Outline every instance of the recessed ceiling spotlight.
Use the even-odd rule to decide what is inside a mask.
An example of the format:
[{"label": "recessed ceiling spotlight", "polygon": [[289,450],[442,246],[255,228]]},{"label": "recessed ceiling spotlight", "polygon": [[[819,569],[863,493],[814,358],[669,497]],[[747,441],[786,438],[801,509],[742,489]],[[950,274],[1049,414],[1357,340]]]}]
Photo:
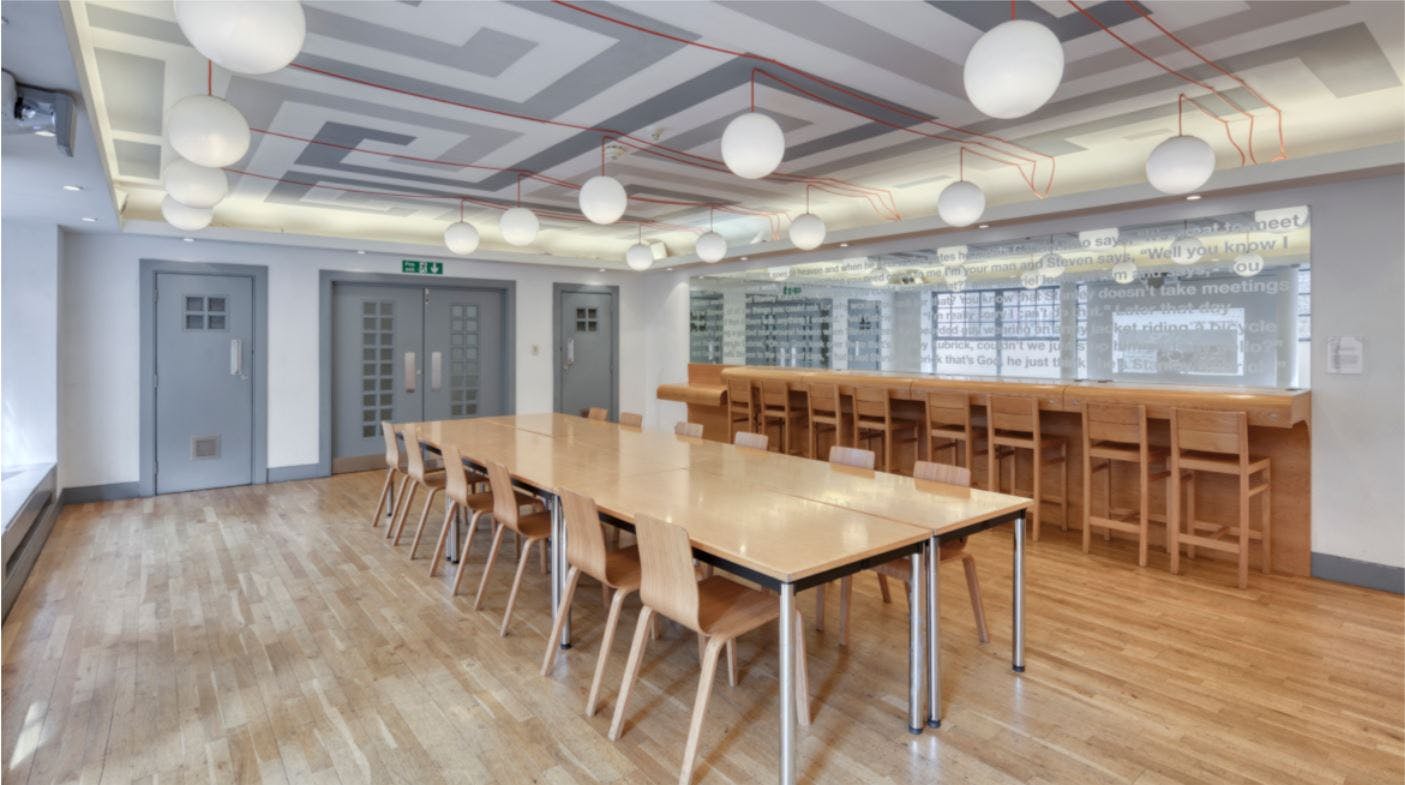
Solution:
[{"label": "recessed ceiling spotlight", "polygon": [[600,273],[606,272],[606,268],[598,268],[597,272],[602,272]]},{"label": "recessed ceiling spotlight", "polygon": [[1195,201],[1199,200],[1203,197],[1198,194],[1191,194],[1186,197],[1186,201]]},{"label": "recessed ceiling spotlight", "polygon": [[978,225],[978,229],[985,229],[989,228],[989,224],[984,223]]},{"label": "recessed ceiling spotlight", "polygon": [[68,185],[63,185],[62,188],[63,190],[73,192],[78,192],[83,190],[83,186],[70,184]]},{"label": "recessed ceiling spotlight", "polygon": [[749,256],[744,256],[740,257],[741,262],[742,261],[749,261]]},{"label": "recessed ceiling spotlight", "polygon": [[97,218],[93,217],[85,216],[81,218],[81,221],[88,223],[93,223],[97,222]]},{"label": "recessed ceiling spotlight", "polygon": [[35,130],[35,135],[40,137],[51,138],[55,136],[55,134],[53,131],[45,130]]},{"label": "recessed ceiling spotlight", "polygon": [[363,249],[359,249],[355,252],[359,255],[363,255],[367,252]]},{"label": "recessed ceiling spotlight", "polygon": [[182,238],[184,243],[191,243],[195,242],[195,239],[191,237],[184,237],[186,238]]},{"label": "recessed ceiling spotlight", "polygon": [[840,244],[839,242],[839,247],[844,248],[845,248],[849,247],[849,243],[845,242],[841,242]]}]

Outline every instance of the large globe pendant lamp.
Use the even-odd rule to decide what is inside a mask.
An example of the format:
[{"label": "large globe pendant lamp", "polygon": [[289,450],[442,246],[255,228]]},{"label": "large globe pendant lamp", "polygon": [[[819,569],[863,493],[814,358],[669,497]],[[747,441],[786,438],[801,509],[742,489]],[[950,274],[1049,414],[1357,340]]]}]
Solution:
[{"label": "large globe pendant lamp", "polygon": [[162,182],[167,194],[177,201],[187,206],[197,208],[212,208],[226,196],[228,191],[227,177],[224,171],[216,168],[201,166],[182,158],[178,158],[168,164],[163,173]]},{"label": "large globe pendant lamp", "polygon": [[1060,277],[1063,273],[1067,264],[1066,260],[1058,253],[1051,251],[1040,257],[1038,265],[1038,272],[1042,278],[1046,280],[1053,279]]},{"label": "large globe pendant lamp", "polygon": [[738,116],[729,122],[723,133],[721,141],[721,154],[726,165],[737,176],[747,179],[758,179],[766,177],[776,170],[784,157],[785,149],[784,133],[778,124],[769,116],[753,110]]},{"label": "large globe pendant lamp", "polygon": [[1111,274],[1113,281],[1119,284],[1124,285],[1128,284],[1135,280],[1138,272],[1138,268],[1134,261],[1124,260],[1114,264],[1111,269]]},{"label": "large globe pendant lamp", "polygon": [[628,267],[636,271],[643,271],[649,269],[654,261],[652,249],[642,241],[642,223],[638,225],[639,236],[638,242],[627,249],[625,260]]},{"label": "large globe pendant lamp", "polygon": [[988,116],[1004,119],[1018,118],[1037,110],[1047,102],[1060,84],[1064,67],[1064,55],[1060,41],[1049,29],[1038,23],[1026,20],[1010,20],[990,29],[979,38],[966,57],[963,73],[963,81],[968,98],[976,108]]},{"label": "large globe pendant lamp", "polygon": [[707,263],[715,263],[724,258],[728,250],[725,238],[714,231],[709,231],[698,237],[695,247],[695,251],[700,260]]},{"label": "large globe pendant lamp", "polygon": [[267,74],[287,66],[301,50],[306,36],[306,19],[298,0],[174,0],[174,10],[177,23],[182,32],[199,53],[224,68],[237,73],[254,75]]},{"label": "large globe pendant lamp", "polygon": [[500,216],[499,227],[503,239],[510,244],[518,247],[530,245],[536,239],[540,226],[538,218],[529,208],[515,207],[507,210]]},{"label": "large globe pendant lamp", "polygon": [[1262,256],[1256,253],[1248,253],[1237,256],[1232,265],[1234,272],[1238,275],[1246,278],[1253,277],[1263,270],[1264,266],[1264,260]]},{"label": "large globe pendant lamp", "polygon": [[160,209],[163,218],[170,224],[176,228],[185,231],[197,231],[205,228],[212,222],[213,209],[193,207],[183,204],[168,195],[163,198]]},{"label": "large globe pendant lamp", "polygon": [[938,197],[937,207],[939,216],[946,224],[956,227],[965,227],[974,223],[982,216],[985,206],[985,197],[983,191],[973,183],[963,179],[946,186]]},{"label": "large globe pendant lamp", "polygon": [[1169,253],[1171,260],[1178,265],[1185,266],[1198,262],[1204,254],[1206,249],[1199,238],[1189,234],[1181,234],[1172,242]]},{"label": "large globe pendant lamp", "polygon": [[593,223],[603,225],[613,224],[622,217],[626,210],[628,198],[626,191],[622,184],[614,178],[602,174],[591,177],[582,187],[579,193],[579,203],[582,214]]},{"label": "large globe pendant lamp", "polygon": [[475,252],[480,245],[480,235],[474,226],[467,222],[461,220],[451,224],[445,229],[443,237],[446,247],[453,253],[457,255],[466,256]]},{"label": "large globe pendant lamp", "polygon": [[172,106],[167,117],[167,137],[173,149],[182,157],[197,165],[214,168],[229,166],[239,161],[247,153],[250,143],[250,130],[246,120],[239,110],[225,100],[209,95],[194,95],[181,99]]},{"label": "large globe pendant lamp", "polygon": [[826,233],[826,227],[822,219],[812,213],[806,212],[791,222],[788,233],[791,241],[799,250],[812,250],[818,247],[823,243]]},{"label": "large globe pendant lamp", "polygon": [[1210,145],[1199,137],[1188,135],[1178,135],[1167,139],[1156,146],[1148,156],[1145,166],[1146,176],[1151,185],[1161,192],[1169,194],[1185,194],[1200,188],[1211,177],[1215,167],[1215,154]]}]

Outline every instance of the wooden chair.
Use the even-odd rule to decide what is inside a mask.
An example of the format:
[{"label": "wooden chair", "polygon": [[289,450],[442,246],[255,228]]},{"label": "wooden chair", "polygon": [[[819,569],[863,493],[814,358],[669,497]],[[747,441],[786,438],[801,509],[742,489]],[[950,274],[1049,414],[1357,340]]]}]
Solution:
[{"label": "wooden chair", "polygon": [[836,445],[830,447],[828,462],[832,464],[871,470],[875,468],[876,455],[873,451],[861,448]]},{"label": "wooden chair", "polygon": [[863,438],[880,438],[883,444],[879,469],[883,471],[894,471],[894,446],[899,437],[905,441],[918,439],[919,423],[893,418],[891,401],[888,389],[884,387],[856,387],[853,395],[854,407],[852,444],[857,446]]},{"label": "wooden chair", "polygon": [[582,573],[600,582],[606,598],[613,591],[613,598],[608,600],[609,609],[586,706],[586,716],[594,716],[607,660],[625,598],[639,589],[641,576],[638,547],[607,551],[603,528],[595,503],[590,497],[562,488],[560,496],[567,533],[566,557],[569,565],[565,588],[541,666],[541,675],[546,676],[557,653],[564,622],[570,610],[577,584]]},{"label": "wooden chair", "polygon": [[598,407],[590,407],[586,415],[587,419],[601,421],[606,421],[608,417],[608,412],[606,409]]},{"label": "wooden chair", "polygon": [[410,557],[413,557],[434,499],[445,487],[445,474],[441,471],[430,472],[426,467],[422,448],[419,441],[418,430],[416,424],[404,424],[401,429],[405,445],[407,472],[412,482],[402,501],[395,524],[387,533],[388,538],[393,536],[393,544],[398,547],[411,504],[418,490],[422,488],[428,491],[416,531],[416,536],[410,551]]},{"label": "wooden chair", "polygon": [[[635,521],[641,568],[641,608],[609,732],[610,740],[619,740],[628,700],[638,675],[652,616],[657,613],[697,633],[705,641],[700,678],[679,777],[681,785],[690,783],[701,729],[720,653],[727,647],[729,683],[735,685],[735,659],[731,643],[739,636],[778,619],[780,609],[777,596],[742,585],[719,575],[697,581],[693,569],[693,553],[686,529],[639,514]],[[795,651],[796,655],[796,698],[799,723],[805,727],[810,723],[803,629],[797,612]]]},{"label": "wooden chair", "polygon": [[[395,434],[393,425],[387,421],[382,421],[381,425],[385,443],[386,476],[372,517],[371,526],[376,528],[381,524],[383,510],[394,521],[408,484],[412,481],[407,471],[406,458],[401,453],[399,442]],[[398,475],[401,479],[395,489],[394,497],[389,497],[393,481]],[[389,500],[389,509],[386,508]]]},{"label": "wooden chair", "polygon": [[835,445],[843,445],[842,409],[838,385],[834,384],[812,383],[808,385],[807,396],[808,446],[806,457],[817,458],[820,454],[820,440],[823,433],[833,432]]},{"label": "wooden chair", "polygon": [[729,427],[732,431],[753,431],[757,429],[755,402],[752,386],[749,380],[728,379],[727,384]]},{"label": "wooden chair", "polygon": [[550,513],[546,512],[521,513],[519,507],[520,502],[513,488],[510,474],[502,464],[489,463],[487,468],[493,497],[493,517],[495,524],[494,538],[475,597],[473,608],[477,611],[481,606],[484,589],[501,546],[505,533],[510,530],[521,536],[518,564],[500,627],[500,636],[506,636],[508,627],[524,571],[534,544],[541,543],[544,548],[551,531]]},{"label": "wooden chair", "polygon": [[[1061,507],[1061,529],[1067,530],[1068,506],[1068,444],[1063,437],[1043,434],[1040,423],[1038,399],[1034,397],[990,395],[987,419],[988,467],[990,490],[1001,490],[1000,468],[1005,458],[1011,458],[1010,492],[1023,495],[1015,489],[1020,451],[1027,450],[1031,453],[1032,475],[1032,488],[1029,498],[1035,500],[1030,512],[1032,536],[1037,541],[1040,535],[1041,502],[1056,503]],[[1060,465],[1062,481],[1059,497],[1043,496],[1042,473],[1046,465]]]},{"label": "wooden chair", "polygon": [[[1169,498],[1168,547],[1170,551],[1170,570],[1174,575],[1180,572],[1180,544],[1188,545],[1192,557],[1195,545],[1234,554],[1238,561],[1238,586],[1247,589],[1250,541],[1259,540],[1261,547],[1261,569],[1266,574],[1271,572],[1271,467],[1269,458],[1250,456],[1246,413],[1172,408],[1170,466],[1172,490]],[[1201,472],[1231,476],[1238,480],[1238,505],[1237,526],[1197,520],[1195,514],[1195,487],[1197,476]],[[1251,502],[1254,496],[1261,497],[1261,530],[1251,531]],[[1183,471],[1188,486],[1184,530],[1180,513],[1180,489]]]},{"label": "wooden chair", "polygon": [[[829,449],[828,462],[832,465],[843,466],[872,471],[875,466],[876,455],[873,451],[862,448],[834,445]],[[828,584],[821,584],[815,587],[816,606],[815,619],[816,630],[824,630],[825,621],[826,591]],[[840,612],[841,620],[847,619],[851,580],[851,575],[840,579]],[[880,575],[880,584],[885,602],[889,601],[889,592],[885,577]],[[841,645],[847,645],[847,626],[841,621]]]},{"label": "wooden chair", "polygon": [[733,437],[734,446],[764,451],[768,451],[769,447],[769,437],[765,434],[742,431],[737,431]]},{"label": "wooden chair", "polygon": [[[1149,445],[1146,410],[1144,405],[1085,403],[1082,408],[1083,498],[1084,516],[1082,538],[1083,552],[1089,553],[1092,529],[1096,527],[1104,530],[1105,538],[1109,538],[1113,530],[1134,534],[1138,541],[1138,565],[1145,567],[1148,559],[1149,524],[1153,517],[1150,511],[1151,482],[1170,478],[1170,471],[1163,468],[1153,474],[1151,467],[1154,462],[1166,466],[1169,450]],[[1120,462],[1137,466],[1138,488],[1138,505],[1134,508],[1115,507],[1113,503],[1113,482],[1114,464]],[[1106,496],[1105,515],[1095,515],[1093,511],[1093,478],[1098,472],[1104,475]]]},{"label": "wooden chair", "polygon": [[779,433],[778,448],[779,452],[787,454],[793,453],[792,437],[795,425],[805,416],[805,410],[792,407],[789,383],[783,380],[773,379],[764,379],[761,384],[759,419],[760,431],[765,434],[770,426],[777,425]]},{"label": "wooden chair", "polygon": [[703,438],[704,430],[703,424],[683,421],[679,421],[675,426],[674,432],[676,435],[694,438]]},{"label": "wooden chair", "polygon": [[[965,550],[966,537],[957,539],[942,541],[939,547],[939,563],[957,560],[962,561],[979,642],[983,644],[990,640],[974,556]],[[918,460],[914,467],[914,480],[920,487],[922,483],[938,483],[970,487],[971,475],[969,468]],[[890,602],[886,579],[892,578],[901,582],[906,590],[910,579],[910,566],[908,560],[899,558],[871,568],[878,576],[884,603]],[[852,583],[845,579],[841,583],[840,620],[840,635],[843,646],[848,644],[848,616]]]},{"label": "wooden chair", "polygon": [[481,478],[476,474],[471,477],[464,466],[461,452],[455,446],[445,446],[443,450],[445,481],[446,510],[443,522],[432,559],[429,573],[432,578],[437,574],[447,546],[449,532],[457,523],[458,516],[463,512],[469,515],[466,535],[462,544],[457,573],[461,574],[480,518],[491,514],[493,507],[493,497],[491,492],[474,493],[473,488]]},{"label": "wooden chair", "polygon": [[925,407],[926,453],[928,462],[937,462],[938,451],[950,450],[950,464],[964,467],[974,471],[976,455],[984,454],[984,450],[976,450],[976,430],[971,411],[969,396],[966,392],[931,391],[926,394],[924,402]]},{"label": "wooden chair", "polygon": [[642,428],[643,422],[643,415],[629,412],[621,412],[618,424],[624,427],[637,429]]}]

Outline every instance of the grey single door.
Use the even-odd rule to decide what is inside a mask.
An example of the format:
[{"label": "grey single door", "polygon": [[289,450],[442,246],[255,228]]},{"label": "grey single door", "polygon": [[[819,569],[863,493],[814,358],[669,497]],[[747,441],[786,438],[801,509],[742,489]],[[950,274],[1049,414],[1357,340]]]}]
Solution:
[{"label": "grey single door", "polygon": [[613,293],[561,290],[560,302],[557,367],[558,411],[579,415],[593,406],[608,409],[612,420],[618,416],[614,406],[616,383],[615,328],[613,321]]},{"label": "grey single door", "polygon": [[374,467],[379,456],[385,454],[380,422],[423,421],[424,331],[424,290],[419,287],[383,285],[337,284],[333,287],[333,324],[332,443],[333,471],[347,471]]},{"label": "grey single door", "polygon": [[425,349],[424,420],[497,415],[505,412],[504,399],[503,294],[499,291],[464,289],[430,288],[425,294]]},{"label": "grey single door", "polygon": [[253,344],[253,279],[241,276],[160,273],[156,275],[155,427],[156,493],[166,493],[252,483],[253,407],[252,359],[257,348]]}]

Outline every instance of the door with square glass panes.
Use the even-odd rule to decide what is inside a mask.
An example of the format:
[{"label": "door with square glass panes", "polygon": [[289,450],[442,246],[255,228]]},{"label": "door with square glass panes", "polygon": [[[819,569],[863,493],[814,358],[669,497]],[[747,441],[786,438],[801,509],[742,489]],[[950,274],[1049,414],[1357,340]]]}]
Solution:
[{"label": "door with square glass panes", "polygon": [[334,472],[362,470],[378,466],[385,451],[380,422],[410,422],[503,414],[505,405],[503,295],[499,290],[371,284],[337,284],[333,286],[332,390],[332,468]]}]

